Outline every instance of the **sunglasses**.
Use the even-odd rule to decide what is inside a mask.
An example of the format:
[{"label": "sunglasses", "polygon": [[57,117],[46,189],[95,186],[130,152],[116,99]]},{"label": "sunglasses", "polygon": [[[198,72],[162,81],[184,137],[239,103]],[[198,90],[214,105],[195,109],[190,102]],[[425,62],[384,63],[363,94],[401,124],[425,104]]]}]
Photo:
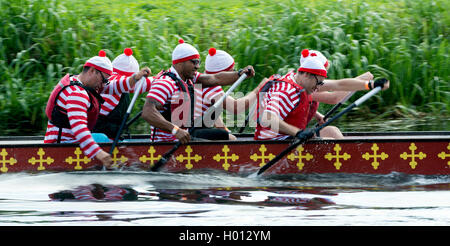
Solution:
[{"label": "sunglasses", "polygon": [[197,59],[191,59],[190,61],[196,66],[201,64],[201,60]]},{"label": "sunglasses", "polygon": [[316,81],[316,85],[318,86],[322,86],[324,84],[324,80],[320,81],[318,79],[316,75],[313,75]]},{"label": "sunglasses", "polygon": [[106,85],[110,84],[109,83],[109,80],[104,77],[102,72],[98,70],[97,70],[100,74],[102,78],[102,83]]}]

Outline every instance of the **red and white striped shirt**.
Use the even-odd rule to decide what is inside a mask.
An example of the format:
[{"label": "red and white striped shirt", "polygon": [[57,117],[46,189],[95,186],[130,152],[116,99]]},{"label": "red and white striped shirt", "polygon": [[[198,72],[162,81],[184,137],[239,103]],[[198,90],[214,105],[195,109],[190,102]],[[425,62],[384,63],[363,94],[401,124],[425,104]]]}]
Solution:
[{"label": "red and white striped shirt", "polygon": [[[107,116],[119,103],[122,93],[134,93],[135,88],[130,86],[129,81],[131,76],[121,75],[114,72],[112,76],[111,75],[109,79],[110,83],[103,90],[101,94],[102,98],[106,101],[101,105],[100,115]],[[151,83],[154,79],[151,77],[146,79],[144,84],[143,84],[139,93],[141,94],[149,90]],[[138,84],[136,82],[135,86]]]},{"label": "red and white striped shirt", "polygon": [[[156,79],[152,82],[150,90],[148,91],[147,98],[151,98],[157,101],[163,105],[163,110],[160,110],[161,113],[167,110],[172,110],[169,108],[169,104],[176,103],[181,99],[182,93],[178,93],[180,90],[174,80],[168,76],[162,76],[158,79]],[[178,141],[176,137],[170,133],[162,130],[158,128],[155,131],[153,126],[151,126],[151,135],[152,140],[156,142],[163,141]],[[182,79],[181,78],[172,66],[168,71],[175,74],[178,78]],[[195,83],[200,75],[197,71],[192,82]],[[190,81],[187,83],[191,83]]]},{"label": "red and white striped shirt", "polygon": [[196,84],[195,87],[195,99],[196,97],[195,112],[194,117],[199,117],[199,116],[204,114],[208,108],[212,106],[214,102],[214,100],[218,100],[220,97],[224,95],[224,92],[221,86],[205,87],[201,87],[201,84]]},{"label": "red and white striped shirt", "polygon": [[[87,124],[87,111],[91,104],[89,96],[87,91],[79,86],[73,85],[75,86],[69,86],[62,90],[56,102],[56,104],[65,110],[67,114],[71,128],[62,128],[61,141],[63,143],[79,143],[81,149],[88,158],[93,158],[101,149],[97,143],[93,139]],[[58,138],[59,128],[48,121],[47,129],[44,140],[44,143],[56,143]],[[79,81],[77,76],[71,76],[69,81]]]},{"label": "red and white striped shirt", "polygon": [[[259,111],[260,116],[265,112],[273,114],[278,117],[282,120],[284,120],[290,112],[294,109],[296,104],[299,103],[300,97],[295,87],[288,83],[284,82],[278,82],[273,84],[265,94],[259,96],[262,96],[262,100],[260,102],[260,107]],[[290,136],[285,134],[277,132],[269,128],[265,128],[260,131],[260,135],[256,136],[255,135],[256,139],[261,140],[273,139],[274,140],[282,140],[287,138]],[[294,77],[296,73],[290,72],[282,77],[281,79],[287,78],[295,83]]]}]

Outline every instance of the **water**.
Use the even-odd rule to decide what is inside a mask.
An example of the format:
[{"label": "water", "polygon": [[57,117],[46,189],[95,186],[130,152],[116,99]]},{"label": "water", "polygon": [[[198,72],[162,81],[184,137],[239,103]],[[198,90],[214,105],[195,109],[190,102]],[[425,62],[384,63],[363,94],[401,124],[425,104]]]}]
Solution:
[{"label": "water", "polygon": [[338,120],[335,125],[339,127],[341,131],[352,132],[352,131],[361,132],[365,131],[372,132],[412,131],[450,131],[450,119],[443,114],[442,116],[433,116],[431,115],[419,116],[408,118],[386,119],[381,119],[377,118],[373,119],[354,119],[350,117],[346,119]]},{"label": "water", "polygon": [[[392,173],[387,175],[335,174],[322,174],[251,178],[215,171],[197,171],[193,173],[154,173],[125,171],[121,172],[99,172],[47,173],[32,174],[26,173],[0,174],[0,226],[19,225],[60,225],[79,226],[92,225],[109,226],[113,225],[178,226],[233,226],[237,225],[262,226],[345,226],[349,225],[376,226],[400,226],[420,225],[425,226],[450,225],[450,176],[426,176]],[[421,118],[413,120],[387,120],[382,123],[366,121],[362,122],[345,121],[336,123],[343,131],[389,131],[450,130],[449,120]],[[135,201],[82,201],[66,199],[62,201],[50,199],[48,195],[66,190],[75,190],[79,187],[90,185],[95,183],[105,186],[126,186],[140,193]]]},{"label": "water", "polygon": [[[289,226],[344,225],[450,225],[450,176],[422,176],[393,173],[386,175],[324,174],[269,177],[255,179],[214,171],[171,174],[122,171],[110,172],[46,173],[32,174],[20,173],[0,174],[0,225],[68,225],[73,226],[84,225],[142,225],[200,226],[209,225],[232,226],[236,225],[259,226],[272,226],[285,225]],[[61,200],[50,200],[49,194],[66,190],[72,190],[95,183],[105,186],[126,186],[140,193],[135,201],[82,201],[70,199]]]}]

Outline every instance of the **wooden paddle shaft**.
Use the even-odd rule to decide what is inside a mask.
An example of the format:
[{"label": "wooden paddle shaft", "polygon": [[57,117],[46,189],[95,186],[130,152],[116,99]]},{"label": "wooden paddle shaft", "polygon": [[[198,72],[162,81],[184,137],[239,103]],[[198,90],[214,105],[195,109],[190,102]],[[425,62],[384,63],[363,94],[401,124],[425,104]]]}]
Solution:
[{"label": "wooden paddle shaft", "polygon": [[109,154],[112,154],[117,144],[124,127],[129,116],[133,108],[137,98],[138,97],[140,93],[139,93],[142,87],[145,82],[145,77],[142,77],[137,83],[135,86],[134,94],[132,99],[125,114],[119,129],[113,142],[111,148],[109,152]]}]

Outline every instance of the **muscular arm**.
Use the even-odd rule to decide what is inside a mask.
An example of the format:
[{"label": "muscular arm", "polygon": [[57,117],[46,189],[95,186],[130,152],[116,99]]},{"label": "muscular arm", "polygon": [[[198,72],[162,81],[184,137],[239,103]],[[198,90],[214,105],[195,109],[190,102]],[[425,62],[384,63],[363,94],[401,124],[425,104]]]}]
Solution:
[{"label": "muscular arm", "polygon": [[[233,83],[240,77],[237,71],[225,71],[220,73],[212,74],[203,74],[198,77],[198,82],[200,82],[203,86],[207,87],[220,85],[219,86],[234,84]],[[247,73],[248,77],[252,77],[256,74],[252,66],[248,66],[242,69],[242,73]]]},{"label": "muscular arm", "polygon": [[347,95],[352,92],[346,91],[341,91],[329,92],[326,91],[322,92],[314,92],[312,95],[312,99],[315,101],[328,104],[336,104],[343,100],[343,98],[347,96]]},{"label": "muscular arm", "polygon": [[249,93],[243,97],[236,99],[230,96],[227,97],[224,102],[223,107],[226,110],[231,113],[235,114],[239,114],[244,112],[249,109],[250,105],[251,105],[255,102],[257,98],[257,94],[261,87],[266,83],[268,79],[264,78],[257,87],[256,87]]},{"label": "muscular arm", "polygon": [[323,86],[319,87],[319,91],[354,91],[365,90],[366,88],[366,83],[374,78],[373,74],[369,72],[366,72],[354,78],[347,78],[336,80],[325,80],[325,84]]},{"label": "muscular arm", "polygon": [[143,76],[147,77],[151,75],[151,70],[147,67],[145,67],[142,69],[137,73],[136,73],[129,78],[129,82],[131,87],[134,89],[135,85]]},{"label": "muscular arm", "polygon": [[162,109],[163,105],[161,105],[161,103],[156,100],[152,98],[147,98],[145,103],[143,107],[142,116],[143,119],[145,120],[151,125],[157,128],[161,129],[165,131],[171,132],[174,126],[171,122],[167,121],[161,114],[158,109]]},{"label": "muscular arm", "polygon": [[324,80],[325,84],[319,87],[318,92],[324,91],[353,91],[366,90],[365,86],[367,82],[367,80],[363,80],[358,78],[344,78],[346,79],[332,80]]},{"label": "muscular arm", "polygon": [[220,86],[233,84],[239,77],[236,71],[225,71],[227,72],[222,72],[215,74],[203,74],[198,77],[198,81],[205,87],[216,86],[220,85]]}]

